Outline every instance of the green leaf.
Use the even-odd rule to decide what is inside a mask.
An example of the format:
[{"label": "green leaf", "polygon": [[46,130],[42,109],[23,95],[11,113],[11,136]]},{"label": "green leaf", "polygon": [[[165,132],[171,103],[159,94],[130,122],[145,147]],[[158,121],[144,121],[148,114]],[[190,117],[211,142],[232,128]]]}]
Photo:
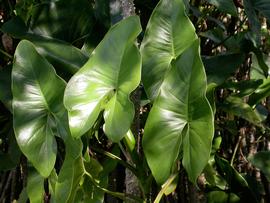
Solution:
[{"label": "green leaf", "polygon": [[74,41],[83,37],[84,37],[90,33],[95,23],[94,14],[91,2],[87,0],[80,0],[79,4],[77,0],[59,0],[57,1],[47,1],[37,5],[34,7],[32,17],[30,22],[30,26],[33,31],[40,36],[44,36],[58,39],[72,43]]},{"label": "green leaf", "polygon": [[6,33],[7,33],[16,38],[22,39],[26,39],[34,43],[36,48],[39,53],[43,56],[57,69],[63,72],[67,72],[73,74],[78,71],[79,68],[88,60],[88,56],[87,56],[81,51],[77,48],[66,42],[56,39],[39,36],[31,30],[29,30],[20,18],[14,18],[2,25],[1,30]]},{"label": "green leaf", "polygon": [[269,22],[270,20],[270,1],[268,0],[251,0],[252,4],[256,10],[257,10],[263,14],[268,20]]},{"label": "green leaf", "polygon": [[55,189],[55,202],[63,203],[67,202],[69,203],[73,203],[76,195],[76,193],[79,187],[79,183],[84,173],[84,168],[82,154],[81,156],[82,148],[82,143],[80,139],[73,139],[70,135],[66,137],[65,142],[65,159],[63,164],[60,170],[59,175],[54,187]]},{"label": "green leaf", "polygon": [[261,37],[261,24],[257,15],[256,12],[254,5],[254,0],[243,0],[244,6],[244,10],[248,18],[248,19],[250,26],[252,32],[249,34],[249,38],[253,41],[254,46],[257,47],[260,45]]},{"label": "green leaf", "polygon": [[69,121],[71,132],[74,137],[80,137],[93,126],[100,112],[104,110],[104,117],[105,121],[104,130],[106,134],[112,141],[117,142],[127,133],[133,119],[134,111],[134,107],[132,103],[129,99],[129,94],[138,86],[140,81],[141,61],[140,54],[134,42],[141,29],[138,17],[133,16],[128,18],[113,26],[95,50],[88,62],[72,77],[68,84],[65,92],[64,103],[69,112]]},{"label": "green leaf", "polygon": [[188,48],[197,38],[194,27],[188,18],[185,13],[185,9],[184,4],[182,0],[161,0],[155,8],[149,21],[147,27],[141,47],[141,51],[143,60],[142,79],[148,97],[152,100],[157,97],[158,94],[163,81],[166,75],[170,68],[170,64],[172,60],[174,60]]},{"label": "green leaf", "polygon": [[225,88],[230,90],[234,92],[230,95],[240,97],[242,98],[250,95],[254,93],[257,88],[263,83],[263,80],[259,79],[260,80],[242,80],[237,82],[233,81],[228,81],[220,87],[223,88]]},{"label": "green leaf", "polygon": [[266,79],[266,76],[268,76],[270,71],[269,69],[270,65],[270,57],[268,55],[264,54],[260,51],[259,52],[259,49],[257,54],[252,54],[252,61],[250,73],[250,78],[253,79]]},{"label": "green leaf", "polygon": [[235,194],[233,193],[229,193],[222,191],[212,191],[207,194],[207,202],[210,203],[236,203],[240,202],[240,198]]},{"label": "green leaf", "polygon": [[[85,163],[85,170],[92,175],[93,178],[99,182],[99,186],[103,187],[101,188],[106,188],[108,185],[108,174],[101,173],[103,172],[103,168],[102,166],[96,159],[92,158],[91,157],[90,161]],[[95,186],[92,181],[87,177],[85,177],[83,185],[83,190],[85,195],[85,199],[90,203],[100,203],[104,202],[104,191],[103,191]]]},{"label": "green leaf", "polygon": [[44,201],[44,178],[36,171],[32,169],[28,171],[27,186],[27,192],[29,199],[31,203],[43,203]]},{"label": "green leaf", "polygon": [[256,198],[255,194],[249,187],[248,183],[241,174],[240,174],[230,165],[228,161],[220,157],[216,156],[215,157],[215,161],[217,165],[217,170],[218,168],[219,173],[227,182],[229,185],[231,193],[232,192],[239,196],[241,200],[241,202],[258,202],[258,200]]},{"label": "green leaf", "polygon": [[250,162],[256,167],[262,171],[268,180],[269,182],[270,180],[270,152],[268,151],[261,151],[259,152],[258,152],[254,155],[250,157],[249,158]]},{"label": "green leaf", "polygon": [[155,178],[159,184],[163,183],[170,175],[172,167],[180,152],[183,151],[183,165],[186,170],[191,181],[195,183],[198,176],[206,165],[210,155],[213,135],[213,114],[210,106],[206,98],[206,77],[200,57],[199,52],[199,41],[197,40],[178,58],[171,64],[171,68],[163,82],[160,92],[150,112],[145,126],[145,130],[143,138],[143,147],[147,161]]},{"label": "green leaf", "polygon": [[231,113],[248,121],[256,125],[260,125],[260,122],[262,122],[262,118],[260,116],[256,111],[257,110],[253,110],[251,106],[243,101],[242,99],[238,97],[231,96],[227,98],[224,103],[220,104],[218,104],[218,108],[219,108],[229,113]]},{"label": "green leaf", "polygon": [[250,106],[254,106],[260,102],[262,102],[263,99],[269,96],[270,96],[270,78],[268,78],[264,80],[262,84],[258,87],[252,95],[250,95],[249,102],[248,102]]},{"label": "green leaf", "polygon": [[221,84],[231,76],[231,74],[235,72],[240,66],[243,62],[245,58],[245,54],[226,54],[228,53],[216,56],[206,57],[203,60],[205,67],[207,76],[207,80],[208,84],[213,83],[219,85]]},{"label": "green leaf", "polygon": [[13,124],[17,141],[20,148],[25,155],[43,177],[48,177],[52,170],[56,159],[56,153],[57,149],[56,141],[54,136],[56,135],[65,139],[68,133],[67,118],[67,114],[62,102],[64,90],[66,85],[64,81],[56,75],[55,71],[52,66],[48,61],[38,54],[33,44],[23,39],[19,44],[16,50],[14,63],[12,73],[13,112],[14,118]]},{"label": "green leaf", "polygon": [[232,15],[233,16],[237,16],[237,10],[234,4],[233,0],[206,0],[210,3],[216,6],[219,10]]}]

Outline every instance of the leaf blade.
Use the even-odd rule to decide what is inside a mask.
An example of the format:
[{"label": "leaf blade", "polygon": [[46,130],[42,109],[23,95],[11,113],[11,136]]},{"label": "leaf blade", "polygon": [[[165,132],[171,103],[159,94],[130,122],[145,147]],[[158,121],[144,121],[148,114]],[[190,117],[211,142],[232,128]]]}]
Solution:
[{"label": "leaf blade", "polygon": [[[69,112],[69,120],[73,137],[79,137],[92,127],[100,112],[104,109],[105,126],[104,126],[106,135],[115,142],[119,141],[125,134],[128,130],[132,121],[134,112],[133,104],[128,101],[129,94],[137,87],[140,81],[140,73],[141,61],[139,52],[137,48],[133,43],[141,29],[138,17],[133,16],[128,18],[113,26],[98,46],[89,60],[81,69],[78,73],[74,75],[68,84],[65,92],[64,103]],[[118,126],[119,130],[115,130],[114,120],[125,121],[125,126]],[[125,111],[129,112],[130,114],[123,112],[126,107]],[[118,97],[122,98],[119,101]]]},{"label": "leaf blade", "polygon": [[[54,166],[56,158],[56,142],[54,135],[60,127],[56,122],[55,119],[63,121],[67,115],[62,102],[63,94],[65,86],[65,82],[57,76],[52,66],[41,56],[37,52],[33,44],[26,40],[22,40],[17,47],[15,54],[15,59],[12,72],[13,111],[13,119],[15,135],[19,146],[28,159],[32,162],[34,166],[43,177],[48,177]],[[65,137],[68,129],[66,126],[65,133],[58,136]],[[46,81],[49,77],[51,82]],[[61,132],[64,132],[62,128]]]},{"label": "leaf blade", "polygon": [[[198,50],[199,46],[199,41],[197,41],[187,50],[173,63],[171,68],[163,82],[160,93],[155,102],[151,110],[145,127],[145,131],[143,139],[143,146],[146,157],[153,174],[158,183],[162,183],[169,177],[171,169],[181,150],[183,149],[183,164],[188,173],[190,180],[194,182],[207,163],[211,150],[211,143],[213,135],[213,114],[210,106],[205,96],[206,88],[206,79],[202,63],[200,59]],[[159,164],[162,162],[162,166]]]},{"label": "leaf blade", "polygon": [[158,95],[159,89],[165,76],[170,64],[172,60],[177,58],[185,49],[191,45],[193,41],[197,39],[194,28],[192,24],[188,18],[185,13],[185,9],[184,4],[181,0],[161,0],[158,4],[154,10],[150,18],[141,47],[141,51],[143,59],[142,80],[148,97],[152,100]]}]

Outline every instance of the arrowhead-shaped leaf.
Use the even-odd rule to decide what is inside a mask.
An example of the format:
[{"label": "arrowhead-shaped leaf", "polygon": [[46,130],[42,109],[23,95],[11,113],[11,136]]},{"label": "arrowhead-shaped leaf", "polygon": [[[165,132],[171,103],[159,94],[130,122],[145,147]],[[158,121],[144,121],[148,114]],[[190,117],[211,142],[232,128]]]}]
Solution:
[{"label": "arrowhead-shaped leaf", "polygon": [[191,181],[195,182],[198,176],[206,165],[210,155],[211,149],[211,145],[213,134],[213,114],[210,106],[205,96],[206,90],[206,77],[200,57],[199,52],[199,41],[197,40],[180,56],[176,60],[171,63],[171,67],[164,80],[161,86],[160,92],[154,103],[147,120],[143,140],[143,147],[149,165],[154,176],[158,183],[164,183],[171,173],[171,170],[180,152],[183,151],[183,165],[186,170]]},{"label": "arrowhead-shaped leaf", "polygon": [[143,61],[142,78],[145,89],[149,98],[152,100],[157,96],[161,85],[163,81],[167,71],[169,70],[171,61],[176,58],[197,39],[194,28],[192,24],[188,18],[185,13],[185,9],[184,4],[182,0],[161,0],[155,8],[149,21],[147,27],[143,41],[141,47]]},{"label": "arrowhead-shaped leaf", "polygon": [[72,77],[67,86],[64,98],[64,103],[69,112],[69,121],[71,132],[74,137],[79,137],[89,130],[95,122],[100,112],[104,110],[104,116],[105,122],[104,129],[107,136],[113,141],[118,142],[127,132],[133,119],[134,111],[134,107],[132,103],[129,99],[129,95],[138,85],[140,81],[141,59],[138,49],[134,44],[135,39],[141,30],[139,19],[138,17],[132,16],[113,26],[95,50],[87,63]]},{"label": "arrowhead-shaped leaf", "polygon": [[34,166],[43,177],[48,177],[52,170],[56,159],[56,153],[57,149],[56,141],[54,136],[57,135],[65,139],[68,133],[67,118],[67,114],[62,101],[64,90],[66,85],[64,81],[56,75],[55,71],[51,64],[48,63],[48,61],[38,54],[33,44],[23,39],[19,44],[16,50],[12,74],[13,109],[14,121],[14,128],[17,141],[20,148],[27,158],[32,162]]}]

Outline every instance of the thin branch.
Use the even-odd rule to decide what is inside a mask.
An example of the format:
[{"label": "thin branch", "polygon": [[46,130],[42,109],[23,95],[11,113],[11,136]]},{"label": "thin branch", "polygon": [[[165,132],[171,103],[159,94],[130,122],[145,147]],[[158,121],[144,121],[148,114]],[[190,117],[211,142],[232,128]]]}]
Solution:
[{"label": "thin branch", "polygon": [[5,51],[1,49],[0,48],[0,53],[1,53],[10,59],[14,59],[12,58],[14,57]]},{"label": "thin branch", "polygon": [[93,149],[95,151],[108,157],[119,162],[120,164],[126,168],[128,168],[132,173],[138,177],[138,173],[135,167],[122,160],[121,158],[109,152],[102,149],[97,148],[95,147],[91,147],[91,149]]}]

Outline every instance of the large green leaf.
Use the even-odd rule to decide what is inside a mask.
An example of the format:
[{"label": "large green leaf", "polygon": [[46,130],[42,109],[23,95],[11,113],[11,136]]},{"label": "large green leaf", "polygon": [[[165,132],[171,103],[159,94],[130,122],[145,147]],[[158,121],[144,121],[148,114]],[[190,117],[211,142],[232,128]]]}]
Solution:
[{"label": "large green leaf", "polygon": [[151,110],[146,123],[143,139],[143,148],[149,165],[155,178],[158,183],[163,183],[169,176],[173,165],[178,156],[180,151],[183,151],[183,164],[191,181],[195,183],[196,179],[206,165],[210,155],[211,149],[211,145],[213,134],[213,114],[210,106],[205,96],[206,90],[206,77],[200,57],[199,52],[199,41],[197,40],[179,57],[171,63],[171,68],[163,82],[160,92]]},{"label": "large green leaf", "polygon": [[260,169],[264,174],[267,178],[269,182],[270,180],[270,152],[268,151],[262,151],[257,153],[253,156],[249,157],[249,159],[253,165]]},{"label": "large green leaf", "polygon": [[141,30],[139,19],[138,17],[132,16],[113,26],[95,50],[89,60],[71,79],[68,84],[65,92],[64,103],[69,112],[69,121],[71,132],[74,137],[79,137],[89,130],[93,125],[101,111],[104,111],[104,117],[105,121],[104,130],[107,136],[113,141],[118,142],[127,132],[133,119],[134,111],[134,107],[132,103],[129,99],[129,95],[138,85],[140,81],[141,59],[138,49],[134,44],[135,39]]},{"label": "large green leaf", "polygon": [[194,28],[192,24],[186,15],[185,12],[184,4],[182,0],[161,0],[157,6],[154,10],[150,19],[148,23],[144,38],[141,46],[141,50],[143,61],[143,65],[142,78],[145,89],[149,98],[152,100],[158,95],[160,87],[165,77],[168,70],[169,70],[171,61],[175,59],[187,48],[192,44],[197,37]]},{"label": "large green leaf", "polygon": [[210,3],[216,6],[219,10],[230,14],[234,16],[237,16],[237,10],[234,4],[233,0],[206,0]]},{"label": "large green leaf", "polygon": [[27,158],[32,162],[34,166],[43,177],[48,177],[54,166],[56,158],[56,144],[55,135],[60,136],[65,139],[68,133],[67,118],[67,114],[62,102],[64,91],[66,85],[64,81],[56,75],[55,71],[52,66],[48,61],[38,54],[33,44],[23,39],[19,44],[16,50],[12,74],[13,109],[14,120],[13,122],[16,138],[19,146]]}]

